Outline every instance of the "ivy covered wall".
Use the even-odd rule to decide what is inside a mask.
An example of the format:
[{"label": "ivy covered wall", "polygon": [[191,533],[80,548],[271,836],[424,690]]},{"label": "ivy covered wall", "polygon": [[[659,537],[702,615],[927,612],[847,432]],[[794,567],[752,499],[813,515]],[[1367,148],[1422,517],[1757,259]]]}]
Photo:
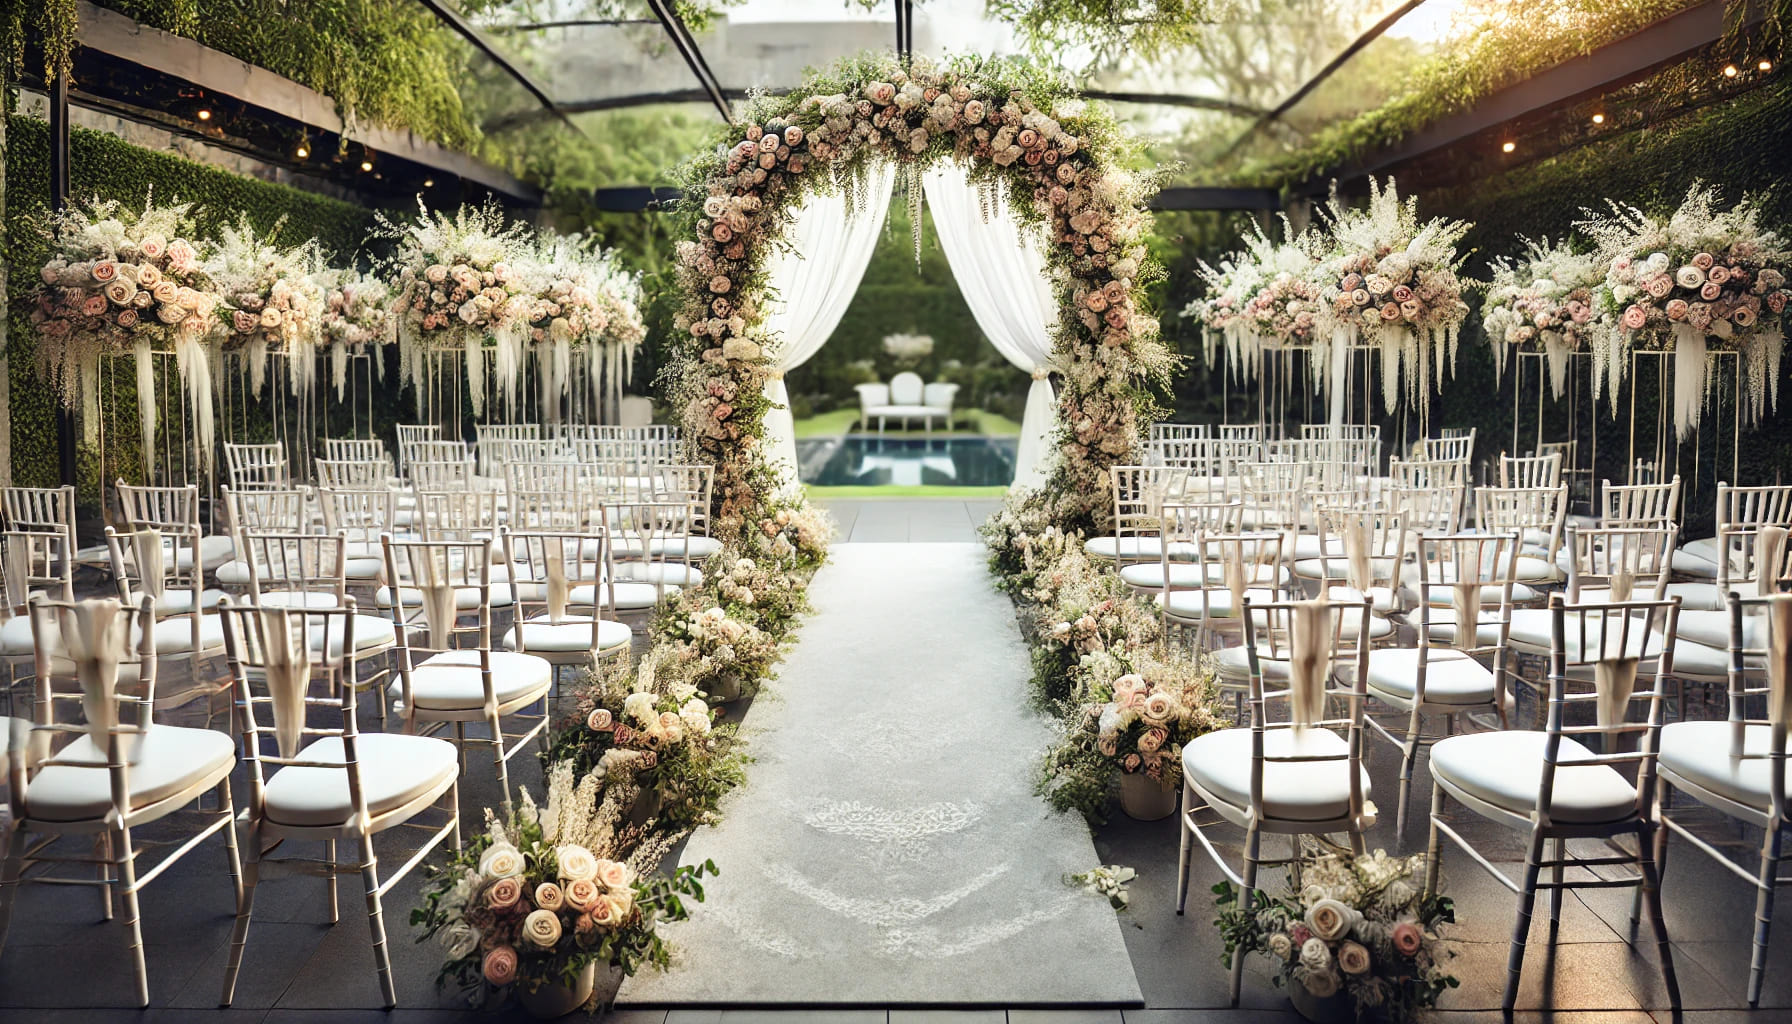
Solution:
[{"label": "ivy covered wall", "polygon": [[[346,260],[360,249],[373,223],[372,210],[281,185],[259,181],[132,145],[102,133],[77,128],[71,131],[70,197],[97,197],[140,206],[151,192],[158,203],[189,201],[199,205],[201,234],[245,212],[259,231],[271,230],[284,216],[279,238],[295,240],[316,236],[328,251]],[[58,482],[58,455],[53,396],[38,375],[29,315],[29,294],[47,252],[37,226],[48,210],[48,127],[43,121],[17,116],[8,119],[6,227],[13,280],[9,339],[13,476],[16,485],[51,486]],[[140,460],[135,413],[134,370],[121,362],[104,386],[109,407],[118,409],[124,429],[106,433],[108,472],[121,471],[128,479],[136,475]],[[99,493],[100,460],[97,446],[82,446],[79,462],[82,503],[94,507]],[[249,410],[250,430],[265,422],[263,410]]]}]

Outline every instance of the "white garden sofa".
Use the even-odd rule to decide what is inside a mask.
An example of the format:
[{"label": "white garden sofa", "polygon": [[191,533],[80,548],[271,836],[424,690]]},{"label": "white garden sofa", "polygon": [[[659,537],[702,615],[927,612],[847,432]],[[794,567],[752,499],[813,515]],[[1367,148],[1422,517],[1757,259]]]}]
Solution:
[{"label": "white garden sofa", "polygon": [[952,408],[959,385],[945,382],[924,383],[920,376],[911,372],[898,373],[889,383],[869,383],[856,385],[861,407],[860,428],[868,428],[871,419],[877,419],[878,433],[883,434],[886,420],[896,418],[905,426],[909,420],[921,419],[930,434],[934,418],[940,418],[948,428],[951,423]]}]

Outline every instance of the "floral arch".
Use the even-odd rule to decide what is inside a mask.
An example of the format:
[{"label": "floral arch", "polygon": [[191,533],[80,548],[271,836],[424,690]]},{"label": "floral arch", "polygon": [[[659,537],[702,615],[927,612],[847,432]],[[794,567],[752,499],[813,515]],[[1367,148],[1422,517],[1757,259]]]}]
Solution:
[{"label": "floral arch", "polygon": [[1158,320],[1144,311],[1142,286],[1161,271],[1145,251],[1146,202],[1155,185],[1120,166],[1133,143],[1104,109],[1085,105],[1063,83],[1024,63],[1005,59],[962,58],[939,64],[884,55],[855,58],[816,73],[790,95],[756,98],[742,125],[724,129],[714,150],[687,165],[685,214],[693,240],[680,243],[678,265],[684,301],[675,323],[691,342],[671,379],[671,395],[700,458],[715,464],[716,531],[725,538],[799,500],[784,493],[762,450],[765,389],[773,371],[763,327],[767,260],[805,194],[845,188],[850,207],[873,159],[891,159],[916,187],[919,170],[940,160],[957,160],[986,195],[1002,194],[1014,215],[1048,230],[1047,266],[1063,298],[1050,369],[1061,378],[1057,454],[1048,484],[1031,497],[1051,521],[1069,530],[1102,526],[1111,511],[1107,469],[1135,458],[1140,421],[1151,416],[1150,380],[1166,381],[1175,361],[1158,336]]}]

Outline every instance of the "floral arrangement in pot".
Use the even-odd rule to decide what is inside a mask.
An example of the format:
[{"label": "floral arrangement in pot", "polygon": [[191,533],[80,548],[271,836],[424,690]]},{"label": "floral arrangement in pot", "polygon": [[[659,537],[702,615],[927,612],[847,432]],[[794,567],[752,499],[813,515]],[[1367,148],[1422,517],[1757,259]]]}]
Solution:
[{"label": "floral arrangement in pot", "polygon": [[321,255],[314,240],[288,249],[274,244],[281,223],[266,235],[257,232],[244,216],[235,226],[224,225],[206,260],[207,270],[216,283],[221,299],[216,331],[222,354],[242,357],[249,371],[251,392],[258,395],[265,383],[270,356],[285,355],[289,391],[303,401],[310,393],[316,377],[316,349],[321,340],[325,293],[316,277],[321,271]]},{"label": "floral arrangement in pot", "polygon": [[533,258],[533,247],[524,224],[508,224],[495,202],[482,207],[463,206],[452,215],[427,210],[419,198],[419,217],[400,223],[378,213],[376,235],[393,241],[393,253],[379,268],[392,282],[403,381],[418,381],[418,401],[422,403],[432,370],[429,353],[456,352],[462,353],[474,415],[482,414],[487,393],[487,361],[492,363],[493,384],[509,409],[515,406],[530,331],[527,317],[533,306],[523,267]]},{"label": "floral arrangement in pot", "polygon": [[548,764],[569,761],[577,772],[591,771],[606,775],[627,774],[640,791],[629,818],[684,830],[709,821],[722,794],[744,780],[743,759],[734,741],[734,727],[716,728],[716,715],[670,651],[656,649],[645,657],[633,679],[593,677],[581,690],[573,716],[556,735],[544,759]]},{"label": "floral arrangement in pot", "polygon": [[100,357],[130,353],[135,359],[141,437],[147,439],[155,435],[158,410],[152,353],[172,352],[194,413],[201,463],[209,461],[212,437],[211,375],[204,340],[213,326],[219,299],[195,244],[192,204],[156,206],[150,196],[141,211],[95,198],[54,214],[39,227],[49,244],[49,257],[39,272],[40,283],[32,297],[30,319],[36,333],[38,366],[66,407],[79,410],[90,425],[98,423]]},{"label": "floral arrangement in pot", "polygon": [[327,269],[317,275],[316,280],[323,293],[323,303],[319,321],[320,331],[331,362],[332,381],[339,399],[344,397],[349,359],[372,352],[374,371],[383,377],[384,360],[379,358],[378,347],[394,342],[396,325],[391,310],[391,293],[385,281],[354,269]]},{"label": "floral arrangement in pot", "polygon": [[1540,241],[1526,240],[1524,255],[1516,260],[1500,258],[1492,263],[1492,279],[1482,305],[1483,328],[1493,351],[1497,377],[1503,375],[1508,349],[1530,347],[1545,354],[1554,398],[1561,399],[1567,384],[1566,364],[1569,354],[1587,349],[1602,319],[1593,294],[1606,273],[1597,253],[1576,253],[1565,241],[1552,245],[1546,237]]},{"label": "floral arrangement in pot", "polygon": [[1423,892],[1418,880],[1426,861],[1422,855],[1398,859],[1378,850],[1371,855],[1304,851],[1296,875],[1300,890],[1276,897],[1262,891],[1241,894],[1229,881],[1216,884],[1217,923],[1226,947],[1222,962],[1232,967],[1232,958],[1252,954],[1266,955],[1276,967],[1276,984],[1287,984],[1296,1009],[1309,1019],[1378,1019],[1396,1023],[1414,1020],[1419,1011],[1434,1007],[1440,993],[1459,984],[1442,966],[1452,954],[1439,933],[1442,925],[1455,922],[1453,902],[1447,897]]},{"label": "floral arrangement in pot", "polygon": [[1601,343],[1594,346],[1594,398],[1609,376],[1614,409],[1632,349],[1674,352],[1674,419],[1681,439],[1697,426],[1712,377],[1711,350],[1740,352],[1748,397],[1743,404],[1752,422],[1777,405],[1777,388],[1784,345],[1783,316],[1789,298],[1786,274],[1792,258],[1786,239],[1762,225],[1759,203],[1748,198],[1726,209],[1717,187],[1695,183],[1677,210],[1664,217],[1610,202],[1611,215],[1582,222],[1608,267],[1598,293],[1599,306],[1608,319]]},{"label": "floral arrangement in pot", "polygon": [[1165,655],[1145,648],[1126,660],[1100,659],[1101,665],[1129,669],[1124,675],[1094,685],[1095,697],[1066,718],[1060,736],[1042,762],[1036,789],[1057,809],[1078,811],[1097,819],[1107,803],[1115,779],[1119,779],[1122,810],[1136,819],[1157,820],[1173,813],[1182,784],[1181,750],[1188,741],[1222,727],[1211,664],[1178,650]]},{"label": "floral arrangement in pot", "polygon": [[663,924],[688,918],[685,899],[703,900],[702,876],[716,872],[713,863],[681,867],[669,877],[656,872],[677,835],[647,833],[623,822],[635,788],[592,772],[576,779],[571,764],[560,763],[548,771],[547,805],[538,807],[525,789],[515,809],[504,819],[487,810],[487,827],[432,876],[411,923],[424,929],[419,941],[435,938],[446,951],[440,981],[454,980],[469,991],[484,986],[497,993],[513,992],[537,1016],[557,1016],[580,1007],[593,1008],[614,998],[623,978],[645,965],[665,970],[671,954],[659,931]]},{"label": "floral arrangement in pot", "polygon": [[1244,381],[1254,379],[1257,363],[1265,349],[1287,349],[1311,345],[1322,310],[1320,284],[1313,278],[1320,259],[1321,238],[1311,232],[1297,234],[1284,216],[1283,220],[1286,242],[1274,243],[1258,225],[1245,239],[1250,261],[1255,267],[1255,289],[1246,296],[1234,319],[1235,329],[1226,335],[1230,347],[1236,338],[1244,342],[1235,350],[1229,347],[1228,356],[1235,376]]},{"label": "floral arrangement in pot", "polygon": [[1433,377],[1441,387],[1446,369],[1453,366],[1460,326],[1468,313],[1457,245],[1470,228],[1468,223],[1438,218],[1420,222],[1415,198],[1401,201],[1391,177],[1384,186],[1372,177],[1369,202],[1363,207],[1352,207],[1335,194],[1320,211],[1326,222],[1328,256],[1316,272],[1324,282],[1318,336],[1331,346],[1321,377],[1336,404],[1342,398],[1350,346],[1367,344],[1380,352],[1384,405],[1390,413],[1397,409],[1403,393],[1425,416]]}]

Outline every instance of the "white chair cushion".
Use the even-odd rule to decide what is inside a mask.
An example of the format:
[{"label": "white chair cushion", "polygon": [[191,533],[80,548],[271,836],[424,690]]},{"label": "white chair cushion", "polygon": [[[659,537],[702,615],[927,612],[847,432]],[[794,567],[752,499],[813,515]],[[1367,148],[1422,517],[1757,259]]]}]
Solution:
[{"label": "white chair cushion", "polygon": [[[1347,578],[1348,565],[1344,555],[1340,554],[1326,560],[1318,557],[1297,559],[1294,564],[1294,574],[1307,579],[1319,579],[1327,576],[1328,571],[1331,579],[1338,580]],[[1393,579],[1395,562],[1392,556],[1370,558],[1372,579]]]},{"label": "white chair cushion", "polygon": [[1666,586],[1664,596],[1669,599],[1679,597],[1682,602],[1682,621],[1687,610],[1722,610],[1725,606],[1725,592],[1714,583],[1696,582],[1684,583],[1670,583]]},{"label": "white chair cushion", "polygon": [[[187,613],[193,610],[193,592],[189,587],[166,592],[155,601],[155,615],[160,616],[169,616]],[[223,591],[215,589],[206,589],[201,592],[200,597],[201,610],[209,611],[218,608],[225,596]]]},{"label": "white chair cushion", "polygon": [[675,538],[657,539],[650,542],[648,546],[650,553],[671,558],[686,558],[698,561],[706,559],[719,552],[722,548],[721,542],[715,538],[702,536],[693,536],[688,538]]},{"label": "white chair cushion", "polygon": [[0,622],[0,656],[12,657],[29,656],[35,652],[29,614],[19,614]]},{"label": "white chair cushion", "polygon": [[[1535,810],[1543,771],[1546,732],[1510,730],[1447,737],[1436,742],[1431,750],[1431,771],[1436,778],[1469,795],[1516,814],[1529,815]],[[1552,821],[1590,823],[1616,821],[1633,813],[1636,797],[1635,788],[1607,764],[1557,767],[1550,810]],[[1591,751],[1570,737],[1561,737],[1559,759],[1590,758]]]},{"label": "white chair cushion", "polygon": [[[1372,612],[1378,615],[1385,615],[1399,609],[1396,591],[1388,587],[1372,586],[1368,591]],[[1326,595],[1329,600],[1344,602],[1357,602],[1364,596],[1363,592],[1347,586],[1328,586]]]},{"label": "white chair cushion", "polygon": [[[551,653],[563,653],[593,650],[591,621],[588,616],[568,616],[559,623],[551,623],[546,616],[537,616],[522,623],[523,650],[530,652]],[[598,622],[597,650],[604,651],[629,643],[633,634],[629,626],[620,622],[605,619]],[[506,649],[516,650],[516,630],[506,630],[502,641]]]},{"label": "white chair cushion", "polygon": [[[1329,820],[1344,816],[1349,810],[1348,761],[1278,762],[1266,760],[1263,764],[1263,813],[1272,818],[1297,821]],[[1195,738],[1183,748],[1184,774],[1206,794],[1241,810],[1250,808],[1250,786],[1253,769],[1252,730],[1240,728],[1217,731]],[[1292,729],[1278,729],[1264,732],[1265,755],[1325,754],[1332,755],[1348,753],[1348,741],[1329,729],[1307,729],[1297,738]],[[1370,783],[1367,771],[1360,769],[1363,799],[1369,799]]]},{"label": "white chair cushion", "polygon": [[[376,817],[430,793],[446,788],[458,774],[458,752],[451,742],[431,737],[378,733],[358,734],[355,744],[362,793],[368,812]],[[353,813],[346,770],[318,767],[286,766],[275,771],[264,789],[267,820],[285,825],[317,827],[345,824]],[[298,754],[298,759],[334,763],[344,762],[344,743],[332,735],[305,745]]]},{"label": "white chair cushion", "polygon": [[[456,610],[462,612],[473,611],[479,608],[479,590],[475,587],[456,588],[455,594]],[[511,589],[507,583],[493,582],[488,586],[492,607],[506,607],[513,603]],[[400,587],[400,596],[405,608],[422,608],[422,594],[419,589],[411,587]],[[375,592],[376,603],[382,608],[391,608],[391,589],[382,585]]]},{"label": "white chair cushion", "polygon": [[262,593],[260,603],[265,607],[303,608],[314,610],[333,609],[341,605],[335,594],[321,591],[276,590]]},{"label": "white chair cushion", "polygon": [[[1222,648],[1215,652],[1216,674],[1223,685],[1244,686],[1249,683],[1249,663],[1247,649],[1242,644]],[[1290,677],[1288,661],[1267,657],[1260,659],[1260,666],[1266,681],[1270,683],[1286,683]]]},{"label": "white chair cushion", "polygon": [[[1769,808],[1771,731],[1768,725],[1746,725],[1744,733],[1742,758],[1731,755],[1731,724],[1724,721],[1690,721],[1669,724],[1661,730],[1659,764],[1663,777],[1682,789],[1693,786],[1765,812]],[[1785,796],[1792,801],[1792,772],[1787,772]]]},{"label": "white chair cushion", "polygon": [[[652,583],[618,580],[613,585],[615,612],[630,612],[648,610],[656,607],[660,600],[661,588]],[[571,587],[568,594],[568,608],[591,608],[595,603],[598,585],[582,584]],[[676,596],[681,588],[674,584],[666,584],[663,589],[666,597]],[[605,601],[607,605],[611,598],[606,584]]]},{"label": "white chair cushion", "polygon": [[[1463,652],[1444,648],[1431,648],[1425,661],[1426,678],[1425,697],[1427,703],[1454,705],[1490,705],[1494,698],[1494,674],[1474,658]],[[1416,697],[1421,652],[1417,649],[1391,648],[1370,651],[1367,685],[1372,694],[1391,696],[1409,705]]]},{"label": "white chair cushion", "polygon": [[[1700,680],[1727,681],[1729,666],[1729,653],[1727,647],[1718,648],[1682,640],[1676,636],[1670,674],[1676,677]],[[1758,656],[1747,656],[1745,660],[1745,667],[1751,669],[1764,668],[1764,660]]]},{"label": "white chair cushion", "polygon": [[626,562],[616,565],[617,579],[648,583],[663,583],[680,587],[700,587],[703,582],[703,573],[697,566],[678,563],[653,563]]},{"label": "white chair cushion", "polygon": [[1085,553],[1094,558],[1132,560],[1150,559],[1154,560],[1162,557],[1162,539],[1155,536],[1129,536],[1123,539],[1112,535],[1105,535],[1088,539],[1084,546]]},{"label": "white chair cushion", "polygon": [[[127,737],[123,748],[131,766],[128,774],[131,808],[139,808],[192,788],[202,791],[228,775],[236,761],[235,741],[223,732],[208,729],[155,725],[140,737]],[[112,807],[110,773],[104,769],[107,754],[84,734],[50,759],[32,780],[26,792],[28,816],[51,821],[82,821],[104,817]]]},{"label": "white chair cushion", "polygon": [[1566,578],[1565,571],[1548,559],[1527,554],[1520,554],[1516,561],[1514,577],[1519,582],[1535,584],[1560,582]]},{"label": "white chair cushion", "polygon": [[[154,628],[155,651],[157,655],[173,655],[193,653],[192,632],[192,616],[184,616],[157,621]],[[214,614],[202,614],[199,618],[199,649],[200,653],[223,649],[225,643],[221,616]]]},{"label": "white chair cushion", "polygon": [[1718,566],[1722,556],[1718,539],[1714,537],[1694,540],[1677,545],[1672,554],[1670,564],[1675,573],[1703,579],[1715,579],[1718,574]]},{"label": "white chair cushion", "polygon": [[[209,566],[220,565],[232,558],[234,551],[234,545],[230,536],[218,535],[205,535],[200,538],[199,549],[205,565]],[[193,561],[191,547],[182,544],[177,550],[175,562],[178,570],[185,571],[192,567]]]},{"label": "white chair cushion", "polygon": [[[472,650],[455,650],[434,655],[411,670],[414,706],[421,710],[462,711],[475,710],[483,706],[485,699],[480,669],[480,652]],[[501,705],[545,695],[551,687],[553,666],[542,658],[527,654],[495,650],[491,653],[492,683],[497,703]],[[402,679],[395,678],[389,689],[393,697],[403,697]]]},{"label": "white chair cushion", "polygon": [[[1455,642],[1457,623],[1454,609],[1433,607],[1428,612],[1431,639],[1435,642],[1450,643]],[[1500,613],[1497,607],[1491,609],[1484,609],[1479,613],[1475,642],[1476,646],[1492,646],[1498,643]],[[1419,625],[1418,616],[1414,615],[1411,620],[1416,630]]]},{"label": "white chair cushion", "polygon": [[217,566],[213,573],[217,581],[224,586],[237,587],[248,587],[251,582],[250,566],[246,560],[234,558]]},{"label": "white chair cushion", "polygon": [[[1509,646],[1532,653],[1547,654],[1551,648],[1551,612],[1547,609],[1514,609],[1508,638]],[[1582,643],[1580,615],[1568,615],[1565,620],[1565,638],[1566,652],[1570,660],[1579,660],[1582,656]],[[1640,657],[1654,657],[1661,652],[1663,636],[1658,632],[1651,632],[1646,643],[1634,625],[1627,642]],[[1594,616],[1586,620],[1587,638],[1597,642],[1599,617]],[[1620,626],[1614,618],[1608,628],[1615,647]]]},{"label": "white chair cushion", "polygon": [[[1203,603],[1202,590],[1173,590],[1166,594],[1160,593],[1155,600],[1158,604],[1165,607],[1168,618],[1188,622],[1199,622],[1203,617]],[[1211,618],[1235,618],[1237,614],[1233,607],[1231,591],[1223,588],[1207,590],[1207,616]],[[1265,589],[1246,589],[1244,596],[1247,601],[1258,604],[1275,602],[1279,597],[1274,591]]]},{"label": "white chair cushion", "polygon": [[[1224,586],[1224,570],[1217,564],[1202,565],[1194,562],[1183,561],[1170,563],[1169,578],[1175,587],[1195,587],[1205,584]],[[1135,588],[1147,590],[1159,590],[1163,589],[1164,565],[1161,560],[1126,564],[1121,567],[1120,574],[1124,581]],[[1261,566],[1254,566],[1254,578],[1247,582],[1267,585],[1273,581],[1286,584],[1291,578],[1286,567]]]},{"label": "white chair cushion", "polygon": [[[387,617],[357,614],[354,618],[354,633],[355,651],[360,652],[374,648],[390,646],[396,644],[396,632],[394,622]],[[309,649],[315,653],[323,653],[325,626],[319,624],[312,627],[309,634]],[[329,631],[329,656],[336,656],[342,654],[342,630],[338,627],[331,627]]]}]

